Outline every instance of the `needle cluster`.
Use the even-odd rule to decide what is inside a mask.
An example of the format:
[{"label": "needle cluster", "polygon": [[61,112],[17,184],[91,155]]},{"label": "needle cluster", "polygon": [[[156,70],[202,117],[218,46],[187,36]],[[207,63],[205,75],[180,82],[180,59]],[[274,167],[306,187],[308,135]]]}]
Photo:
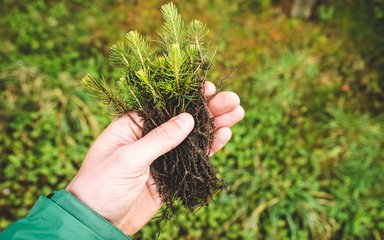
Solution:
[{"label": "needle cluster", "polygon": [[[158,34],[160,38],[156,47],[151,47],[148,41],[137,31],[128,32],[124,40],[113,45],[110,52],[110,59],[121,69],[123,74],[113,87],[107,85],[105,80],[96,78],[90,75],[83,78],[83,83],[97,94],[104,102],[110,106],[114,113],[121,115],[131,110],[140,111],[145,111],[145,107],[149,104],[165,111],[170,118],[176,114],[175,108],[181,112],[186,110],[186,105],[198,98],[201,85],[205,78],[206,71],[210,68],[214,54],[208,46],[204,39],[208,32],[206,26],[198,20],[193,20],[186,26],[173,3],[162,6],[164,23]],[[174,109],[166,108],[167,103],[171,101],[176,104]]]}]

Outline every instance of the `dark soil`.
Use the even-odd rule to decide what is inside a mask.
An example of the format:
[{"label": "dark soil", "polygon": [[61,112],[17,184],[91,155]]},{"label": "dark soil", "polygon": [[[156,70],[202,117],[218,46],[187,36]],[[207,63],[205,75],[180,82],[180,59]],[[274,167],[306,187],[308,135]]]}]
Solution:
[{"label": "dark soil", "polygon": [[[191,101],[186,105],[186,112],[190,113],[194,118],[195,122],[195,127],[187,138],[176,148],[155,160],[151,166],[151,173],[157,185],[159,193],[166,204],[166,209],[169,214],[173,215],[180,200],[183,205],[191,210],[203,205],[207,204],[211,196],[216,192],[224,187],[223,181],[217,178],[215,170],[209,161],[209,151],[212,145],[213,137],[215,126],[207,110],[206,103],[207,99],[203,95],[201,90],[199,98]],[[181,112],[179,108],[174,106],[181,105],[179,104],[170,102],[167,107],[168,113],[164,110],[159,110],[150,105],[145,107],[146,112],[141,114],[144,120],[143,134],[146,134],[155,128]]]}]

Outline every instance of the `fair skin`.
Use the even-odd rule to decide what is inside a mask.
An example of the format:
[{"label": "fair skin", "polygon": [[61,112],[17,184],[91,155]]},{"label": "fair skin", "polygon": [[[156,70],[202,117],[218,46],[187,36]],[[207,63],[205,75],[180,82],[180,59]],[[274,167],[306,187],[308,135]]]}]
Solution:
[{"label": "fair skin", "polygon": [[[143,137],[141,130],[127,114],[117,118],[106,128],[91,147],[78,173],[66,188],[81,201],[100,215],[111,222],[126,234],[130,236],[139,230],[158,212],[162,205],[162,200],[158,193],[149,169],[151,163],[160,156],[174,148],[186,138],[193,128],[194,124],[193,117],[187,113],[182,113],[163,124]],[[214,134],[214,140],[211,150],[211,155],[221,149],[231,138],[231,132],[230,127],[241,120],[244,116],[244,111],[240,104],[239,96],[232,92],[219,92],[206,104],[216,127]],[[204,93],[207,97],[215,94],[215,85],[209,82],[205,82]],[[142,125],[141,118],[134,112],[130,112],[131,117],[138,123]]]}]

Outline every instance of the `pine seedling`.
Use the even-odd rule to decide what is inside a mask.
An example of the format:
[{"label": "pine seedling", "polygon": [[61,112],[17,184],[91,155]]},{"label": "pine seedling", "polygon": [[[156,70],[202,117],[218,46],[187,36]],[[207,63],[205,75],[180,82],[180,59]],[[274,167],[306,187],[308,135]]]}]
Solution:
[{"label": "pine seedling", "polygon": [[189,136],[178,147],[155,160],[149,169],[157,185],[159,193],[165,202],[164,217],[171,217],[179,203],[192,210],[207,204],[213,195],[224,187],[223,182],[217,178],[215,170],[209,162],[209,150],[212,144],[214,125],[208,113],[202,87],[206,77],[206,73],[211,67],[214,54],[205,40],[208,31],[203,23],[194,19],[189,25],[185,25],[173,3],[169,3],[161,7],[164,23],[159,32],[159,37],[157,47],[153,48],[143,36],[136,31],[129,32],[124,40],[112,46],[110,54],[111,60],[121,69],[121,77],[110,86],[105,81],[88,75],[83,80],[84,85],[91,89],[99,99],[108,105],[115,114],[121,115],[131,111],[136,111],[143,119],[143,125],[142,130],[144,135],[171,118],[183,112],[189,112],[195,119],[195,127]]}]

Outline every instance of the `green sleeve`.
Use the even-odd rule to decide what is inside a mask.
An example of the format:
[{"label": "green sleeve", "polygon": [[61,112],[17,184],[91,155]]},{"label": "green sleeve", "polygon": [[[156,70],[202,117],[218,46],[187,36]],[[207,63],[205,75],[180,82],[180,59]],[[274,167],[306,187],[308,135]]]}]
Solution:
[{"label": "green sleeve", "polygon": [[0,240],[10,239],[14,240],[19,239],[41,240],[48,239],[74,240],[78,239],[91,240],[130,240],[127,236],[112,224],[84,205],[68,191],[62,190],[53,193],[49,198],[41,196],[35,204],[28,216],[13,223],[0,234]]}]

